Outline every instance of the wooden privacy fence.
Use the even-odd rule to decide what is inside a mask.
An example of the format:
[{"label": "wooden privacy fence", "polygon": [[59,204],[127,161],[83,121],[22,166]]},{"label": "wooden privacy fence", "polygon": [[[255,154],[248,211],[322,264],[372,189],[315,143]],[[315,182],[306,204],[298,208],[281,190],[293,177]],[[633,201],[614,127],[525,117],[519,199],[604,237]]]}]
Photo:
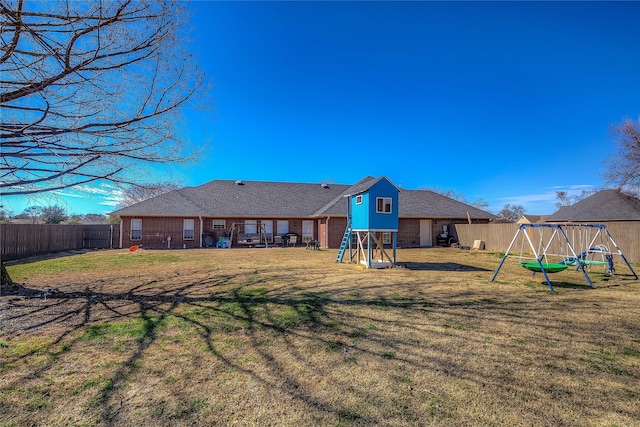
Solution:
[{"label": "wooden privacy fence", "polygon": [[0,224],[0,255],[3,260],[12,260],[42,254],[89,248],[112,248],[118,241],[117,234],[120,228],[109,225],[51,225],[29,224]]},{"label": "wooden privacy fence", "polygon": [[[504,224],[454,224],[460,245],[472,247],[475,240],[482,240],[485,244],[485,249],[495,251],[506,251],[514,237],[519,225],[514,223]],[[607,227],[614,240],[620,248],[629,262],[640,262],[640,221],[617,221],[615,222],[599,222]],[[540,232],[542,232],[542,240],[547,244],[552,235],[554,229],[546,228],[542,229],[532,228],[526,230],[537,250],[541,239]],[[567,235],[575,250],[579,251],[585,235],[580,236],[578,228],[572,231],[572,227],[568,227]],[[556,238],[547,253],[566,254],[566,245],[559,243],[560,239]],[[522,247],[521,242],[523,230],[511,250],[511,254],[519,254]],[[528,244],[525,239],[523,253],[531,253]],[[601,241],[599,237],[595,244],[604,244],[612,250],[610,243]],[[594,228],[589,231],[589,235],[592,239],[598,230]]]}]

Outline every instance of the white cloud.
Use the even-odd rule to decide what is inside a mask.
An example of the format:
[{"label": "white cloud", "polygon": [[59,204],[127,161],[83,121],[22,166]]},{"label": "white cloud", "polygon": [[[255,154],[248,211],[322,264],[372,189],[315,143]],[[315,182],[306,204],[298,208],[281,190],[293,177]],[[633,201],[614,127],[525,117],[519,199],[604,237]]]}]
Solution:
[{"label": "white cloud", "polygon": [[105,200],[98,202],[99,205],[117,207],[119,204],[119,200],[115,200]]},{"label": "white cloud", "polygon": [[56,196],[63,197],[79,198],[83,198],[86,197],[79,193],[70,192],[66,192],[62,190],[58,190],[53,192]]},{"label": "white cloud", "polygon": [[117,207],[122,198],[122,190],[110,183],[101,183],[96,185],[81,185],[54,192],[55,196],[69,206],[68,207],[69,210],[79,209],[83,211],[92,209],[91,207],[87,208],[87,206],[96,205],[102,206]]},{"label": "white cloud", "polygon": [[74,187],[74,189],[78,190],[78,191],[90,194],[94,194],[107,195],[111,194],[115,189],[114,187],[110,186],[102,185],[103,188],[94,187],[92,186],[87,186],[86,185],[82,186]]},{"label": "white cloud", "polygon": [[553,186],[549,188],[555,191],[570,191],[579,190],[579,191],[592,189],[595,187],[591,184],[573,184],[575,185],[561,186]]}]

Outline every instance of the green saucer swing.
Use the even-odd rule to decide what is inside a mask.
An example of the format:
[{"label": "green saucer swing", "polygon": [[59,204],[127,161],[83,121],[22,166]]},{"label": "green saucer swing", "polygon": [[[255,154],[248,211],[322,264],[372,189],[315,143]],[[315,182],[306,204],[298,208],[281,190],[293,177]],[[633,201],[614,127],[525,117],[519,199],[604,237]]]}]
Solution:
[{"label": "green saucer swing", "polygon": [[[553,263],[542,263],[542,266],[547,273],[554,273],[566,270],[569,266],[567,264]],[[540,263],[536,262],[520,262],[519,266],[523,267],[531,271],[538,272],[542,272],[540,265]]]}]

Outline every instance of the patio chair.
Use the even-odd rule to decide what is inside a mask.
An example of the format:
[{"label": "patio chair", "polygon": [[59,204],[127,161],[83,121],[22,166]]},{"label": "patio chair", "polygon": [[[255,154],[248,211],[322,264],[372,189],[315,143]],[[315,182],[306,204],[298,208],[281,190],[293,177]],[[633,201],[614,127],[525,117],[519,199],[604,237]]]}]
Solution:
[{"label": "patio chair", "polygon": [[289,236],[289,239],[287,243],[288,246],[296,246],[297,242],[297,235],[293,235]]}]

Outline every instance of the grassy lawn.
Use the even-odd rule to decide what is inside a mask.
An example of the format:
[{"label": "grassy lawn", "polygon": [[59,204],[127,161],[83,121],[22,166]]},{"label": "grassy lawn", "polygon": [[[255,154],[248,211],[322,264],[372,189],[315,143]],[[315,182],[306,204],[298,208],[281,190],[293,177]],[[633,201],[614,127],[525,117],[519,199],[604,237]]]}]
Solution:
[{"label": "grassy lawn", "polygon": [[57,425],[177,426],[212,425],[286,426],[559,425],[582,426],[640,426],[640,281],[634,280],[621,264],[615,277],[593,272],[594,289],[589,288],[580,272],[568,271],[551,276],[556,292],[552,294],[540,274],[533,276],[514,262],[507,262],[494,283],[489,280],[500,260],[499,254],[451,249],[399,249],[398,260],[404,268],[371,271],[355,265],[334,263],[336,252],[295,249],[270,249],[143,251],[104,251],[10,264],[7,269],[14,280],[48,294],[29,297],[13,295],[0,297],[0,426]]}]

